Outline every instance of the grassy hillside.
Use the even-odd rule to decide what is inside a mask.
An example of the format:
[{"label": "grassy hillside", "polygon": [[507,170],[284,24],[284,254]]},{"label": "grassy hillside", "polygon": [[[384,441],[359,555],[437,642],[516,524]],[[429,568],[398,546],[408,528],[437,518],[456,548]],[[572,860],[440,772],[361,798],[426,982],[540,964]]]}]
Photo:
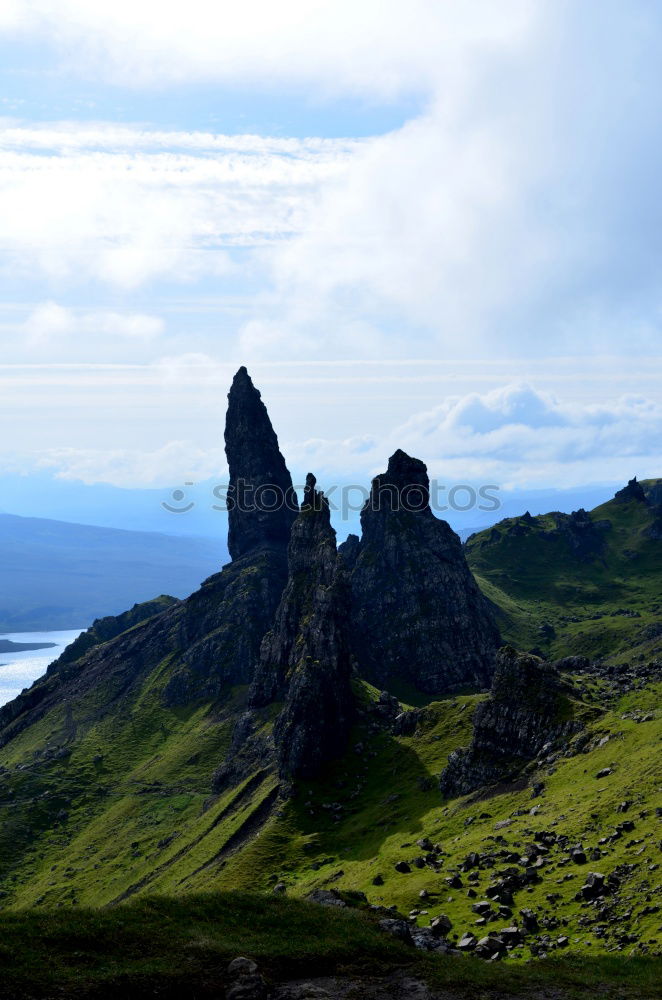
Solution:
[{"label": "grassy hillside", "polygon": [[[509,951],[509,964],[524,969],[532,955],[581,955],[585,970],[607,970],[610,953],[642,960],[661,951],[660,873],[662,790],[659,762],[662,723],[660,670],[649,662],[659,645],[660,563],[654,511],[643,502],[612,502],[569,523],[555,515],[506,521],[469,542],[468,555],[500,612],[506,637],[523,647],[538,645],[552,657],[583,652],[610,658],[611,669],[568,676],[567,712],[580,725],[568,745],[546,750],[509,781],[461,798],[442,800],[437,781],[451,751],[470,742],[473,709],[486,694],[473,692],[434,701],[399,689],[405,718],[384,717],[378,691],[357,677],[354,682],[359,711],[347,752],[317,779],[283,789],[267,758],[214,796],[212,778],[227,754],[235,724],[246,709],[247,687],[226,688],[220,698],[173,707],[163,693],[180,665],[175,651],[149,671],[133,660],[115,669],[112,644],[94,683],[85,683],[84,660],[66,664],[48,683],[69,685],[66,698],[52,700],[0,749],[0,925],[7,940],[34,921],[36,950],[51,931],[63,953],[52,968],[63,983],[72,972],[60,941],[81,940],[81,965],[110,982],[130,961],[134,975],[177,976],[156,932],[153,944],[106,960],[103,940],[142,919],[149,935],[150,919],[166,912],[191,968],[205,975],[233,952],[251,948],[276,970],[308,947],[296,938],[281,946],[246,927],[225,946],[223,917],[213,932],[210,914],[223,905],[277,907],[284,922],[301,919],[297,903],[317,888],[362,892],[372,906],[393,907],[423,928],[441,913],[451,920],[450,942],[523,923],[522,910],[532,911],[537,927]],[[596,902],[582,893],[589,871],[604,875],[609,891]],[[361,925],[367,962],[380,953],[371,924]],[[278,704],[257,716],[267,744]],[[498,885],[523,874],[508,900]],[[110,914],[83,910],[128,903]],[[483,902],[488,918],[472,909]],[[389,942],[394,962],[402,952]],[[169,901],[143,901],[157,893]],[[245,895],[204,897],[208,892]],[[274,889],[292,900],[274,899]]]},{"label": "grassy hillside", "polygon": [[[269,984],[334,975],[375,988],[385,977],[414,976],[454,1000],[552,996],[557,1000],[578,1000],[597,990],[607,1000],[647,1000],[657,995],[661,960],[634,958],[618,961],[609,956],[570,958],[505,968],[464,959],[433,957],[418,953],[380,932],[372,915],[356,908],[326,908],[298,901],[234,893],[209,893],[178,899],[151,896],[110,910],[23,911],[0,916],[0,961],[12,958],[0,981],[0,997],[25,1000],[57,996],[127,998],[157,996],[172,1000],[187,996],[219,999],[228,983],[227,963],[241,954],[254,960]],[[330,997],[311,984],[306,997]]]},{"label": "grassy hillside", "polygon": [[[496,606],[504,639],[521,648],[536,647],[552,659],[570,654],[624,660],[635,656],[648,657],[662,653],[662,542],[654,530],[659,515],[655,507],[633,500],[622,502],[613,499],[587,514],[587,524],[572,524],[568,515],[552,513],[531,518],[510,518],[470,538],[466,544],[466,557],[485,594]],[[661,480],[651,480],[641,484],[650,493]]]},{"label": "grassy hillside", "polygon": [[[245,691],[236,688],[211,715],[205,703],[185,709],[164,709],[157,698],[164,674],[151,678],[133,707],[95,723],[92,703],[47,716],[0,751],[2,889],[6,906],[108,905],[147,892],[178,894],[224,888],[269,893],[282,882],[290,895],[303,896],[317,886],[362,890],[372,903],[397,907],[405,914],[420,907],[422,926],[441,911],[451,916],[454,936],[476,928],[469,887],[481,898],[510,852],[522,852],[537,830],[550,829],[599,853],[588,867],[608,873],[632,862],[612,917],[630,911],[628,931],[636,936],[622,944],[620,922],[583,924],[586,907],[573,900],[586,869],[568,864],[568,849],[555,845],[538,881],[516,895],[515,908],[531,907],[576,949],[598,952],[617,949],[638,953],[659,949],[660,912],[645,912],[659,883],[660,826],[654,803],[660,804],[658,756],[662,727],[659,710],[660,685],[649,685],[618,698],[606,712],[600,709],[599,681],[573,707],[587,725],[577,742],[556,759],[534,762],[523,779],[487,795],[442,802],[436,781],[450,750],[469,741],[471,709],[481,695],[468,695],[429,704],[412,736],[398,736],[376,724],[369,708],[377,692],[362,685],[366,715],[353,736],[351,751],[320,780],[302,785],[292,800],[278,801],[273,774],[259,772],[215,800],[210,797],[211,776],[229,744],[231,720],[242,707]],[[459,889],[447,884],[469,852],[487,855],[474,882],[463,875]],[[415,841],[424,837],[442,845],[439,871],[414,861],[424,853]],[[635,823],[630,835],[611,838],[624,817],[618,810],[623,800],[629,801],[627,820]],[[66,733],[78,733],[70,753],[66,752]],[[405,859],[413,870],[403,875],[394,866]],[[532,801],[532,785],[544,782],[543,793]],[[599,781],[594,775],[609,767],[614,772]]]}]

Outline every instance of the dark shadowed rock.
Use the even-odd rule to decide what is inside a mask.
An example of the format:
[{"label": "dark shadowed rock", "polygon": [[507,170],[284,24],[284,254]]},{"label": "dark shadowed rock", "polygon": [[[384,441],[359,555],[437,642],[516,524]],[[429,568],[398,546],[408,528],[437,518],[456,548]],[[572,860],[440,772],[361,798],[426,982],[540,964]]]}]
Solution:
[{"label": "dark shadowed rock", "polygon": [[338,548],[338,554],[342,561],[347,572],[350,572],[354,567],[360,551],[360,538],[355,534],[350,533],[347,538]]},{"label": "dark shadowed rock", "polygon": [[378,925],[381,930],[389,934],[399,940],[407,944],[413,944],[411,929],[406,921],[402,919],[392,918],[386,918],[379,921]]},{"label": "dark shadowed rock", "polygon": [[429,505],[429,481],[425,464],[399,450],[390,458],[387,471],[373,480],[370,498],[361,512],[362,536],[351,577],[353,646],[363,672],[374,683],[387,686],[392,678],[409,681],[423,691],[435,694],[466,683],[484,685],[490,681],[499,636],[488,605],[469,571],[459,539],[447,523],[434,517]]},{"label": "dark shadowed rock", "polygon": [[265,544],[287,547],[291,527],[298,511],[298,505],[291,478],[279,449],[277,438],[259,392],[254,386],[245,367],[241,367],[235,375],[228,398],[225,434],[225,444],[230,480],[228,499],[228,549],[232,558],[236,559]]},{"label": "dark shadowed rock", "polygon": [[625,503],[631,501],[641,502],[645,504],[648,502],[644,489],[635,476],[633,479],[629,480],[626,486],[616,492],[613,499],[620,503]]},{"label": "dark shadowed rock", "polygon": [[351,669],[348,627],[349,603],[346,580],[336,552],[335,531],[331,528],[328,502],[315,488],[315,477],[309,473],[301,512],[293,525],[288,552],[289,576],[273,627],[262,641],[259,663],[250,694],[250,704],[254,707],[264,706],[275,701],[285,701],[274,727],[274,736],[281,775],[289,777],[315,775],[324,763],[341,753],[345,746],[352,714]]},{"label": "dark shadowed rock", "polygon": [[499,652],[490,697],[479,705],[474,713],[472,742],[469,748],[457,750],[450,754],[448,764],[441,776],[440,787],[444,795],[460,795],[511,776],[528,760],[536,756],[545,745],[573,733],[577,727],[572,717],[571,705],[558,672],[553,666],[532,655],[518,653],[511,647],[504,647]]}]

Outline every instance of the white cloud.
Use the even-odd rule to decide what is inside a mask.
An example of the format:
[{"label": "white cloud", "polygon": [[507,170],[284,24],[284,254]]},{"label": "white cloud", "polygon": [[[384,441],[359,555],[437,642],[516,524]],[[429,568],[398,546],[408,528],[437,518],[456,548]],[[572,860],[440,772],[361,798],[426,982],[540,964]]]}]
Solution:
[{"label": "white cloud", "polygon": [[401,448],[424,447],[431,461],[440,462],[447,458],[480,457],[520,466],[536,462],[578,462],[608,458],[624,460],[628,457],[655,453],[652,444],[662,433],[662,405],[652,400],[636,396],[626,396],[615,400],[613,404],[585,405],[565,403],[526,384],[512,384],[484,394],[473,393],[461,398],[448,400],[441,406],[413,417],[394,431],[390,440],[402,442]]},{"label": "white cloud", "polygon": [[[417,88],[427,89],[443,73],[447,79],[461,73],[465,55],[478,49],[489,54],[495,48],[513,45],[527,30],[540,5],[527,0],[503,0],[497,7],[489,0],[466,0],[461,4],[431,0],[326,0],[245,0],[240,4],[226,0],[190,0],[186,3],[147,0],[15,0],[5,26],[44,38],[61,50],[69,69],[91,78],[101,77],[133,86],[149,86],[196,81],[257,82],[281,85],[313,85],[318,92],[388,96]],[[76,53],[75,69],[71,64],[72,45]]]},{"label": "white cloud", "polygon": [[[0,200],[6,268],[61,284],[101,279],[112,287],[131,291],[154,279],[250,283],[252,302],[235,312],[223,339],[251,359],[403,356],[486,357],[659,351],[660,336],[659,231],[652,213],[662,161],[657,95],[661,84],[654,16],[635,0],[636,12],[607,0],[608,18],[596,4],[538,3],[345,3],[216,5],[156,7],[149,3],[117,4],[38,0],[25,6],[26,31],[41,31],[58,15],[56,38],[66,45],[75,36],[96,58],[84,71],[126,71],[141,86],[134,59],[152,81],[167,82],[184,70],[221,80],[289,83],[318,96],[332,76],[341,90],[425,87],[427,110],[391,133],[360,142],[156,131],[105,123],[28,126],[9,122],[0,139]],[[192,330],[190,350],[212,353],[211,343]]]},{"label": "white cloud", "polygon": [[425,461],[432,476],[445,482],[490,481],[504,486],[577,485],[600,481],[620,481],[636,473],[640,477],[661,475],[657,443],[662,435],[662,405],[657,401],[633,395],[621,397],[610,404],[584,404],[563,402],[524,383],[507,385],[483,394],[473,393],[448,399],[432,410],[421,412],[381,436],[339,440],[311,439],[290,446],[287,456],[299,470],[305,465],[320,474],[320,483],[383,471],[389,455],[399,447]]},{"label": "white cloud", "polygon": [[35,270],[59,283],[99,278],[112,285],[130,290],[159,276],[187,282],[202,275],[227,275],[233,268],[227,249],[234,246],[255,247],[286,238],[302,228],[305,215],[321,186],[342,172],[359,144],[345,141],[268,141],[253,137],[211,137],[204,133],[156,133],[98,125],[92,129],[66,124],[58,128],[12,127],[0,142],[0,208],[5,272],[29,274]]},{"label": "white cloud", "polygon": [[98,339],[117,338],[141,342],[152,341],[164,332],[164,323],[160,317],[141,313],[121,313],[110,310],[79,311],[66,308],[53,301],[49,301],[36,306],[22,323],[22,331],[29,347],[42,351],[46,347],[55,347],[59,352],[65,340],[83,338],[87,341]]},{"label": "white cloud", "polygon": [[86,484],[105,483],[121,487],[169,486],[175,483],[189,481],[195,482],[224,474],[227,468],[222,448],[205,450],[188,440],[172,440],[155,449],[84,449],[70,448],[52,449],[39,460],[38,467],[56,469],[59,478],[78,480]]}]

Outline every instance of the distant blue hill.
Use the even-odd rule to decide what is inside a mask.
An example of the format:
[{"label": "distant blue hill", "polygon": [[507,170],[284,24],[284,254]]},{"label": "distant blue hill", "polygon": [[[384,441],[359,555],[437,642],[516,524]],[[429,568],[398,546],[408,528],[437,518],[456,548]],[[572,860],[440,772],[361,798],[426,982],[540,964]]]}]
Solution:
[{"label": "distant blue hill", "polygon": [[0,513],[0,632],[61,630],[89,626],[96,617],[118,614],[133,605],[164,593],[183,598],[198,587],[201,581],[219,569],[229,559],[224,541],[193,537],[176,537],[164,533],[133,531]]}]

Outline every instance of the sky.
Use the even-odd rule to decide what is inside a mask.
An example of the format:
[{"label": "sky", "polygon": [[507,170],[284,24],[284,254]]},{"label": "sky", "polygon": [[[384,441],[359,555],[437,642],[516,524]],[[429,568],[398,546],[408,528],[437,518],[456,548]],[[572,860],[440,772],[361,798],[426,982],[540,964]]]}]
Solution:
[{"label": "sky", "polygon": [[237,365],[246,363],[267,404],[295,478],[314,470],[322,487],[338,481],[366,482],[399,446],[422,458],[443,482],[497,483],[504,488],[567,487],[662,475],[662,197],[662,8],[653,0],[452,0],[245,0],[240,4],[223,0],[0,0],[0,460],[4,476],[48,471],[53,477],[132,488],[158,487],[225,476],[222,436],[226,392]]}]

